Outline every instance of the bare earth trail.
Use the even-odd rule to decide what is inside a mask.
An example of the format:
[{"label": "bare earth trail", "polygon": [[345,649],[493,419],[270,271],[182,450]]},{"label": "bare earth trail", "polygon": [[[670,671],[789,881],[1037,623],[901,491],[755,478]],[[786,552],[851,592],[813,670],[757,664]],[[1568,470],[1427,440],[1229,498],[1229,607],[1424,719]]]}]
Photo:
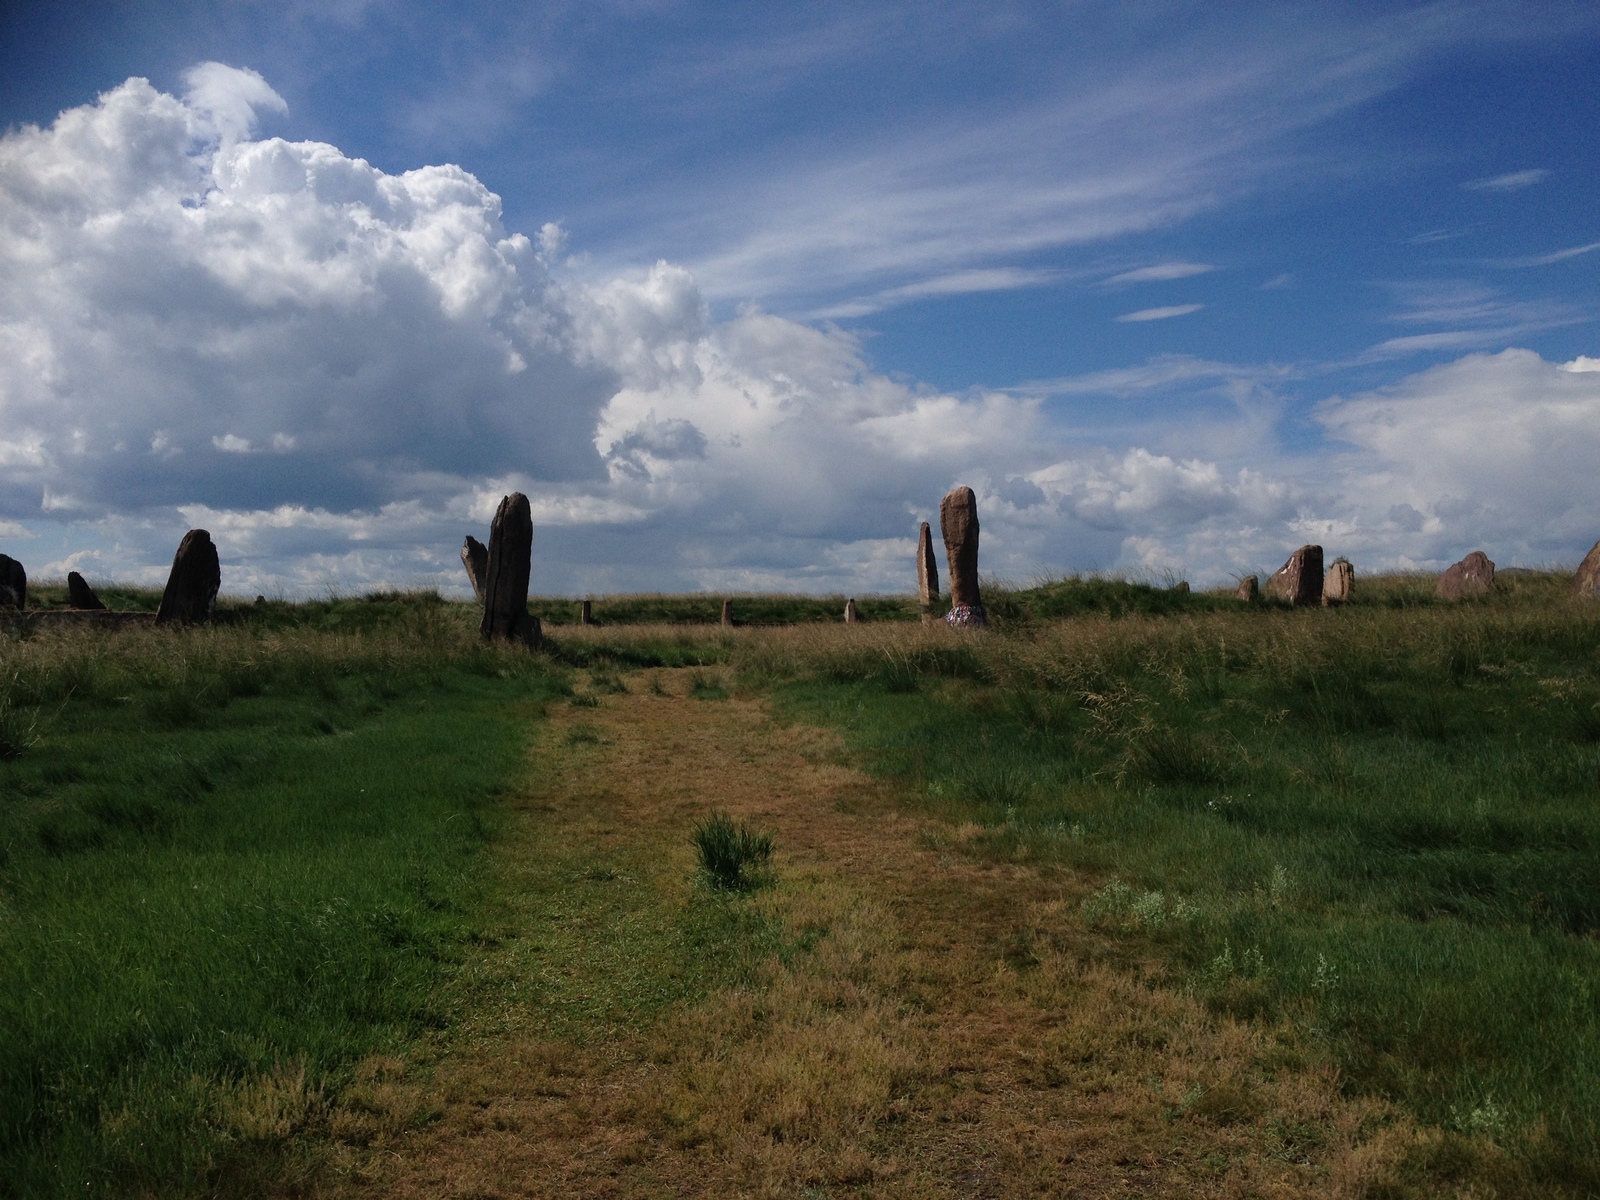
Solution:
[{"label": "bare earth trail", "polygon": [[[1221,1196],[1358,1195],[1387,1176],[1412,1132],[1376,1107],[1340,1098],[1336,1078],[1287,1035],[1219,1018],[1162,983],[1156,966],[1113,962],[1077,914],[1092,881],[1052,868],[989,863],[961,851],[962,830],[910,812],[891,788],[851,768],[832,732],[774,722],[760,698],[692,699],[687,671],[633,675],[625,695],[600,695],[598,706],[554,708],[532,751],[530,791],[517,801],[501,857],[513,890],[561,875],[572,904],[517,916],[527,928],[473,967],[483,978],[527,978],[526,997],[476,1015],[428,1071],[407,1076],[400,1062],[368,1064],[366,1098],[345,1116],[349,1149],[341,1193],[397,1197],[776,1196],[813,1197]],[[776,834],[776,885],[729,904],[780,946],[738,983],[652,1006],[628,999],[632,979],[647,987],[629,947],[654,945],[697,898],[687,831],[714,805]],[[410,1132],[383,1133],[384,1112],[432,1115]]]}]

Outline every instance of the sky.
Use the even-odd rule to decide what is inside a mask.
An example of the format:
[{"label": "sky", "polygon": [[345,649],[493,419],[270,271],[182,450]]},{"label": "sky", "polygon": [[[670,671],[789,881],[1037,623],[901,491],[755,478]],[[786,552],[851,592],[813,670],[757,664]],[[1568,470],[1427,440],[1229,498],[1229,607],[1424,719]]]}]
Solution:
[{"label": "sky", "polygon": [[161,582],[186,528],[212,531],[229,593],[299,596],[410,586],[466,593],[458,550],[513,489],[533,502],[535,592],[705,591],[902,592],[914,588],[914,533],[956,484],[978,494],[984,574],[1016,583],[1088,570],[1210,587],[1275,568],[1305,541],[1366,571],[1440,568],[1478,548],[1503,566],[1576,563],[1600,532],[1600,6],[1572,1],[1231,5],[1128,1],[724,4],[647,0],[501,3],[9,0],[0,6],[0,548],[38,577]]}]

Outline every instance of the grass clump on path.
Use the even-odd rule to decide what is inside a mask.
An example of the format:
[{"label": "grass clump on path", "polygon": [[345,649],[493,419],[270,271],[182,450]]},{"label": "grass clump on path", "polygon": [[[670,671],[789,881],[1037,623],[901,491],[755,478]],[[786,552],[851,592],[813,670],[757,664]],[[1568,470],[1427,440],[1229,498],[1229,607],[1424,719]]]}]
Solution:
[{"label": "grass clump on path", "polygon": [[728,891],[746,890],[756,885],[773,852],[773,837],[771,833],[754,831],[748,824],[735,822],[726,812],[715,811],[698,823],[690,839],[696,850],[701,871],[713,888]]}]

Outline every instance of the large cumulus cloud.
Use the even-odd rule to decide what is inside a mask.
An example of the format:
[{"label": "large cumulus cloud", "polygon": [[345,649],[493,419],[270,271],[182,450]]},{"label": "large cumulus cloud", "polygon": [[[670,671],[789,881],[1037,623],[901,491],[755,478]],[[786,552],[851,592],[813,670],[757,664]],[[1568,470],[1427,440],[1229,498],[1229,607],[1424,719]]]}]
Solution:
[{"label": "large cumulus cloud", "polygon": [[[1275,435],[1277,369],[1169,363],[1062,383],[1058,389],[949,395],[874,371],[854,336],[756,311],[715,322],[689,272],[664,261],[615,279],[587,276],[550,225],[534,240],[503,228],[498,197],[455,165],[388,174],[327,144],[256,137],[256,116],[285,106],[258,74],[204,63],[179,99],[135,78],[44,127],[25,127],[0,138],[0,540],[36,569],[158,579],[182,528],[205,524],[219,539],[230,589],[303,591],[430,582],[461,589],[454,549],[512,487],[530,493],[538,526],[538,586],[550,591],[697,587],[904,588],[913,527],[956,481],[979,489],[989,569],[1017,576],[1048,568],[1183,569],[1199,582],[1274,564],[1286,547],[1315,536],[1374,565],[1435,562],[1492,537],[1542,559],[1570,557],[1600,518],[1592,472],[1600,414],[1600,373],[1566,370],[1525,351],[1466,358],[1373,393],[1327,400],[1316,413],[1338,448],[1316,457],[1285,454]],[[1189,390],[1188,416],[1098,436],[1078,419],[1096,397],[1122,404],[1141,388]]]}]

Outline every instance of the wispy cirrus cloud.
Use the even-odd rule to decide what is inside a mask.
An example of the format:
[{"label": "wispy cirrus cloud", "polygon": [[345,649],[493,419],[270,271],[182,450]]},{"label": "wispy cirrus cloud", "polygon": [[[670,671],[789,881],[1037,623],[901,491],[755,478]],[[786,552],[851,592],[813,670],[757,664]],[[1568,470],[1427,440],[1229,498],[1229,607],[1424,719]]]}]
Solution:
[{"label": "wispy cirrus cloud", "polygon": [[1188,315],[1203,309],[1205,305],[1198,303],[1155,307],[1122,314],[1113,319],[1118,322],[1129,323],[1138,323],[1165,320]]},{"label": "wispy cirrus cloud", "polygon": [[997,267],[958,271],[879,292],[872,296],[855,299],[817,309],[805,315],[813,319],[842,319],[862,316],[921,299],[1046,286],[1064,278],[1066,273],[1058,270]]},{"label": "wispy cirrus cloud", "polygon": [[1600,249],[1600,241],[1597,241],[1540,255],[1494,260],[1490,260],[1490,265],[1508,269],[1517,269],[1547,266],[1592,253]]},{"label": "wispy cirrus cloud", "polygon": [[1106,279],[1104,284],[1111,285],[1179,280],[1213,272],[1218,268],[1210,264],[1179,261],[1171,261],[1122,272]]},{"label": "wispy cirrus cloud", "polygon": [[1549,177],[1551,172],[1544,168],[1523,170],[1471,181],[1461,185],[1468,191],[1510,192],[1522,190],[1540,183]]}]

